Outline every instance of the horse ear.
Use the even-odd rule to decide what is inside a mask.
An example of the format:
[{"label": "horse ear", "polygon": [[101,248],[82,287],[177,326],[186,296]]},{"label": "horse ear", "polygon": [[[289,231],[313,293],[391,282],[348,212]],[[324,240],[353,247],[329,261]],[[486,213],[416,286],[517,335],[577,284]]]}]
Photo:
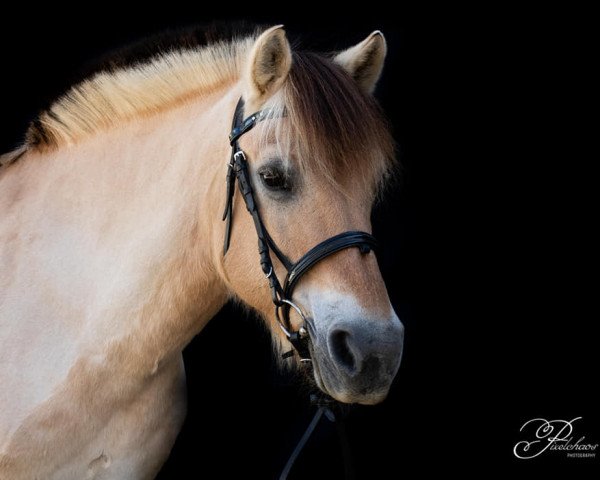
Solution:
[{"label": "horse ear", "polygon": [[245,81],[245,93],[244,97],[247,104],[251,105],[253,109],[257,109],[280,88],[287,76],[291,67],[292,59],[291,49],[282,25],[268,29],[258,37],[250,53],[246,70]]},{"label": "horse ear", "polygon": [[386,41],[381,31],[373,31],[366,39],[354,46],[336,55],[334,61],[347,71],[355,80],[363,91],[367,93],[372,93],[381,75],[387,50]]}]

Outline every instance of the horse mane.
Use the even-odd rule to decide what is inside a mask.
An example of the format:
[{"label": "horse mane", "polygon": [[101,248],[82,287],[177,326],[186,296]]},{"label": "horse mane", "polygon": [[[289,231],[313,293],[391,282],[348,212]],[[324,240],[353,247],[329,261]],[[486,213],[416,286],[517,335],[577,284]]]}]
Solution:
[{"label": "horse mane", "polygon": [[57,147],[74,142],[120,122],[140,116],[151,115],[196,96],[201,95],[237,79],[248,49],[252,46],[255,37],[254,33],[241,39],[236,33],[227,39],[216,35],[215,27],[190,29],[179,32],[169,32],[126,47],[98,60],[96,64],[88,66],[83,79],[69,88],[53,102],[41,111],[31,123],[25,135],[25,148],[38,150]]},{"label": "horse mane", "polygon": [[[21,147],[0,157],[0,167],[12,163],[28,151],[43,151],[71,144],[117,124],[138,117],[152,115],[237,81],[241,74],[249,51],[262,28],[250,24],[214,25],[207,27],[198,27],[157,35],[99,59],[96,64],[88,66],[85,77],[44,108],[30,124]],[[361,91],[353,80],[329,58],[315,53],[294,51],[291,71],[280,93],[270,101],[270,109],[284,108],[291,124],[295,143],[299,147],[301,167],[317,170],[334,183],[349,174],[343,170],[359,168],[352,175],[361,175],[370,183],[378,183],[393,164],[394,143],[375,99]],[[376,151],[382,152],[379,156],[372,155]],[[264,132],[265,137],[273,132]]]}]

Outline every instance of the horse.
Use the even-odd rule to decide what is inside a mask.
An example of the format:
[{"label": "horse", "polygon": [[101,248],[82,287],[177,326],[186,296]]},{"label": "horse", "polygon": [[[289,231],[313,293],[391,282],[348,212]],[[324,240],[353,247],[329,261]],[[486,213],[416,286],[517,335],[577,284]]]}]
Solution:
[{"label": "horse", "polygon": [[[392,307],[372,247],[370,216],[374,202],[394,168],[394,142],[373,92],[383,68],[387,43],[379,30],[345,51],[327,55],[292,49],[283,26],[274,26],[248,35],[166,50],[133,63],[99,70],[67,90],[31,122],[21,147],[0,157],[0,479],[153,479],[169,454],[186,414],[186,392],[182,350],[228,300],[240,302],[263,318],[272,335],[275,351],[286,354],[285,367],[305,372],[325,394],[343,403],[375,404],[384,400],[400,365],[404,329]],[[297,259],[324,241],[327,251],[305,269],[292,294],[285,297],[275,279],[286,275],[286,259]],[[234,116],[233,141],[227,139]],[[222,222],[223,201],[229,205]],[[239,188],[227,190],[238,179]]]}]

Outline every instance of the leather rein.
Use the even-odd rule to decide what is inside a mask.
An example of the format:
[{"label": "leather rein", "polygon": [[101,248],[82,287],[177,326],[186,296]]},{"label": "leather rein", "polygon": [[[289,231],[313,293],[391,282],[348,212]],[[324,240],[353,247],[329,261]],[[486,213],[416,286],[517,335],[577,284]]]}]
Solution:
[{"label": "leather rein", "polygon": [[[303,275],[316,264],[338,251],[354,247],[359,248],[361,253],[366,254],[377,247],[377,241],[371,234],[360,231],[347,231],[331,237],[313,247],[296,262],[292,262],[277,246],[265,227],[256,202],[246,155],[239,144],[239,139],[246,133],[263,120],[276,118],[270,110],[261,110],[244,119],[244,101],[240,97],[233,116],[232,129],[229,138],[232,150],[227,172],[226,204],[222,219],[226,222],[223,255],[227,253],[230,244],[235,186],[236,180],[248,211],[252,216],[258,240],[258,249],[262,271],[268,281],[275,310],[275,317],[281,329],[291,344],[293,349],[283,355],[284,359],[293,356],[295,350],[301,362],[311,362],[311,345],[310,338],[316,334],[313,323],[292,299],[294,289]],[[282,284],[277,276],[271,257],[272,252],[288,271]],[[290,320],[290,309],[295,310],[303,322],[295,332]]]}]

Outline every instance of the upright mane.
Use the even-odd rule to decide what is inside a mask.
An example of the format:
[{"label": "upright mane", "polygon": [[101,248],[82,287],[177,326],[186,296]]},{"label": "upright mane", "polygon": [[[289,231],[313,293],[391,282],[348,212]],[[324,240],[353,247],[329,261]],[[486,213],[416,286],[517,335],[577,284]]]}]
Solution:
[{"label": "upright mane", "polygon": [[138,61],[129,66],[120,67],[118,63],[110,62],[108,68],[95,73],[90,77],[73,86],[46,109],[32,122],[27,132],[25,143],[28,148],[42,149],[55,147],[74,142],[117,123],[142,115],[150,115],[189,99],[209,92],[214,89],[233,82],[238,78],[247,52],[254,42],[254,36],[233,40],[219,41],[204,47],[187,47],[162,51],[144,61]]},{"label": "upright mane", "polygon": [[[170,32],[136,44],[104,59],[80,82],[70,87],[38,115],[30,124],[21,147],[0,157],[0,167],[12,163],[28,151],[42,151],[59,148],[131,119],[151,115],[236,82],[242,74],[247,56],[261,29],[245,25],[245,35],[238,33],[240,29],[220,31],[214,27],[190,29],[176,35]],[[374,99],[362,91],[345,71],[328,57],[310,52],[294,52],[290,73],[280,93],[270,101],[270,108],[284,108],[301,155],[301,168],[316,169],[335,184],[352,169],[352,175],[360,175],[374,185],[380,181],[393,163],[394,146],[390,133]],[[379,158],[367,153],[379,150],[382,154]]]}]

